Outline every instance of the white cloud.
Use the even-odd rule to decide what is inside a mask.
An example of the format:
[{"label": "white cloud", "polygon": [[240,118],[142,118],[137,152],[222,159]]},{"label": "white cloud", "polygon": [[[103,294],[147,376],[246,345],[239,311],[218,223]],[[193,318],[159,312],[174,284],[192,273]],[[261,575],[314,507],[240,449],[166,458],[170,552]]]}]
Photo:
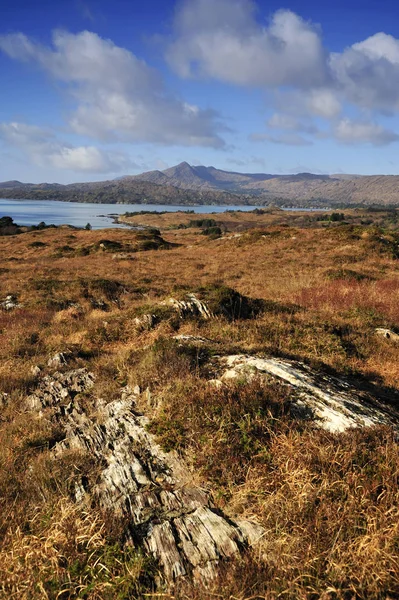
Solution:
[{"label": "white cloud", "polygon": [[312,145],[312,141],[309,140],[298,134],[294,132],[287,132],[276,136],[265,133],[254,133],[249,136],[250,141],[257,142],[269,142],[275,144],[287,145],[296,146],[308,146]]},{"label": "white cloud", "polygon": [[[262,15],[256,3],[250,0],[182,0],[178,6],[174,23],[173,33],[167,44],[166,57],[169,63],[181,77],[206,77],[237,85],[268,88],[279,94],[282,104],[277,103],[278,112],[301,116],[319,117],[333,121],[343,116],[347,103],[351,104],[364,113],[364,109],[370,110],[375,116],[379,113],[390,114],[399,112],[399,39],[381,32],[352,45],[339,53],[330,53],[324,48],[321,33],[315,25],[306,21],[290,10],[280,10],[272,15],[269,23],[261,20]],[[370,126],[375,126],[373,117],[370,117]]]},{"label": "white cloud", "polygon": [[295,117],[291,115],[282,113],[274,113],[267,123],[268,127],[281,130],[301,132],[310,134],[314,134],[318,132],[318,128],[310,121],[302,121]]},{"label": "white cloud", "polygon": [[78,107],[70,118],[70,124],[75,132],[104,140],[118,140],[134,142],[148,142],[173,145],[224,147],[224,142],[218,133],[222,128],[215,113],[185,103],[167,92],[159,73],[126,49],[116,46],[112,41],[103,39],[94,33],[86,31],[76,34],[56,30],[53,36],[53,47],[44,46],[34,42],[21,33],[0,36],[0,48],[12,58],[36,63],[58,80],[63,81]]},{"label": "white cloud", "polygon": [[380,32],[368,38],[362,42],[353,45],[352,47],[354,50],[362,52],[372,60],[385,59],[394,64],[399,64],[399,41],[390,35]]},{"label": "white cloud", "polygon": [[[381,32],[352,45],[339,53],[330,53],[324,48],[320,29],[289,10],[278,10],[267,23],[254,0],[180,0],[176,10],[172,34],[167,43],[166,60],[181,77],[203,77],[241,86],[265,88],[274,99],[275,113],[268,122],[269,132],[252,134],[250,140],[301,146],[312,144],[311,140],[302,135],[333,138],[342,144],[368,143],[380,145],[396,141],[396,134],[378,124],[378,115],[399,113],[399,39]],[[57,80],[68,93],[74,104],[68,122],[74,133],[104,141],[141,142],[154,144],[227,148],[223,138],[224,127],[217,113],[188,103],[168,92],[159,72],[128,50],[87,31],[76,34],[56,31],[51,46],[41,45],[21,33],[0,36],[0,49],[13,59],[35,63]],[[81,146],[80,155],[76,150],[58,143],[54,156],[63,164],[96,165],[114,163],[113,159],[93,146]],[[323,133],[320,118],[331,122],[329,133]],[[361,115],[350,120],[345,115]]]},{"label": "white cloud", "polygon": [[389,112],[399,110],[399,41],[391,36],[384,33],[378,33],[362,41],[353,45],[342,53],[332,54],[330,64],[337,88],[341,90],[347,100],[361,107]]},{"label": "white cloud", "polygon": [[272,98],[270,102],[279,113],[283,113],[297,118],[299,117],[307,119],[312,118],[321,118],[329,120],[337,118],[342,113],[342,106],[340,97],[337,91],[324,87],[306,90],[288,89],[287,88],[274,90]]},{"label": "white cloud", "polygon": [[194,75],[207,76],[231,83],[242,85],[265,86],[294,85],[303,88],[320,85],[327,80],[327,72],[325,54],[317,28],[289,10],[280,10],[273,15],[269,26],[260,25],[255,18],[255,4],[249,0],[186,0],[180,4],[175,20],[174,36],[167,49],[166,57],[169,63],[181,77],[188,77]]},{"label": "white cloud", "polygon": [[334,137],[339,141],[346,144],[369,143],[378,146],[386,145],[399,140],[399,135],[394,132],[384,128],[376,123],[371,122],[353,121],[347,118],[344,118],[335,125],[333,132]]},{"label": "white cloud", "polygon": [[261,157],[251,156],[244,158],[228,158],[226,162],[231,165],[249,168],[247,167],[259,166],[265,169],[267,166],[266,160]]},{"label": "white cloud", "polygon": [[331,119],[338,116],[341,111],[341,103],[334,91],[326,88],[312,89],[306,94],[305,99],[306,107],[309,113],[313,115],[322,117],[327,119]]},{"label": "white cloud", "polygon": [[304,137],[300,133],[315,134],[318,139],[334,139],[340,143],[348,145],[365,144],[370,144],[376,146],[384,146],[399,140],[399,135],[392,131],[372,121],[368,121],[352,120],[348,118],[342,118],[334,122],[329,131],[321,131],[314,129],[312,124],[310,123],[307,130],[304,123],[290,115],[285,114],[275,113],[269,120],[267,124],[271,130],[275,129],[281,131],[276,135],[269,132],[263,133],[254,133],[249,136],[249,139],[254,142],[271,142],[269,143],[297,146],[304,146],[313,144],[310,139]]},{"label": "white cloud", "polygon": [[120,166],[107,155],[96,147],[83,146],[71,148],[70,147],[60,146],[58,149],[50,153],[49,157],[55,168],[89,171],[94,172],[113,172],[120,171]]},{"label": "white cloud", "polygon": [[52,132],[39,127],[22,123],[13,122],[11,123],[0,123],[0,138],[9,145],[16,148],[29,158],[31,162],[40,166],[77,171],[97,173],[114,173],[136,167],[124,153],[108,153],[93,146],[81,146],[75,147],[58,140]]}]

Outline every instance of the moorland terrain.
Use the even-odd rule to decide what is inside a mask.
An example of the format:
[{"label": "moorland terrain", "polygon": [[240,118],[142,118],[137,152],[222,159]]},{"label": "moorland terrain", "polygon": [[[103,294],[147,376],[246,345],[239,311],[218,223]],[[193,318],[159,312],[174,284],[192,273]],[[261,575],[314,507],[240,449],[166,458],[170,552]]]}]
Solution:
[{"label": "moorland terrain", "polygon": [[[237,378],[222,378],[218,365],[221,357],[253,357],[296,366],[318,376],[326,388],[336,381],[375,397],[397,410],[399,345],[399,211],[380,208],[293,214],[276,209],[202,215],[141,213],[121,217],[122,221],[143,229],[80,230],[66,227],[33,229],[16,228],[7,220],[0,236],[0,597],[20,600],[161,598],[176,599],[381,599],[399,596],[399,449],[395,427],[385,424],[344,429],[323,427],[323,419],[302,418],[291,408],[299,406],[304,397],[279,376],[242,371]],[[196,515],[212,514],[224,534],[211,546],[219,563],[211,581],[200,562],[208,546],[189,544],[196,534],[187,524],[194,509],[184,512],[185,502],[195,503]],[[185,575],[172,582],[182,554],[190,557],[197,582]],[[233,547],[229,531],[250,533],[250,524],[261,533],[253,544],[240,539]],[[169,473],[184,463],[184,484],[179,487]],[[172,548],[164,541],[170,529],[181,542]],[[120,459],[132,450],[131,463],[121,464]],[[167,562],[172,550],[178,553],[172,564]],[[142,520],[135,526],[134,513]]]}]

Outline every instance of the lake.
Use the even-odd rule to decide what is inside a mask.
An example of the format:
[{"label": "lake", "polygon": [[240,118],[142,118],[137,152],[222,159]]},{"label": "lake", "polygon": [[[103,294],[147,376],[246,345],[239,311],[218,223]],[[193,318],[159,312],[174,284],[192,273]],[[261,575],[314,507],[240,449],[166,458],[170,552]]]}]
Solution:
[{"label": "lake", "polygon": [[101,229],[110,227],[121,228],[126,226],[113,223],[112,213],[119,215],[128,212],[151,211],[166,211],[170,212],[191,210],[197,213],[224,212],[228,210],[237,210],[248,211],[257,208],[256,206],[196,206],[192,207],[182,206],[139,204],[104,204],[50,201],[24,200],[0,199],[0,216],[10,216],[18,225],[36,225],[40,222],[57,225],[67,224],[82,228],[89,222],[93,229]]}]

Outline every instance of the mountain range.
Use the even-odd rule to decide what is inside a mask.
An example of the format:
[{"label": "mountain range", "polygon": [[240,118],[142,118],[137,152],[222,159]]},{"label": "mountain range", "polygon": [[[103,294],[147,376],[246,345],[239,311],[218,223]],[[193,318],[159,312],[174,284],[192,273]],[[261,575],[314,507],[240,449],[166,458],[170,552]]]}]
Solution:
[{"label": "mountain range", "polygon": [[83,202],[111,203],[198,205],[268,205],[272,203],[278,205],[305,206],[384,205],[399,206],[399,175],[372,175],[368,176],[339,174],[328,175],[307,173],[300,173],[292,175],[281,175],[261,173],[245,173],[225,171],[214,167],[196,166],[183,162],[175,166],[162,171],[155,170],[136,175],[128,175],[114,180],[64,185],[54,183],[32,184],[10,181],[0,183],[0,198],[13,198],[46,199]]},{"label": "mountain range", "polygon": [[175,166],[162,171],[156,170],[147,172],[134,176],[128,176],[121,179],[127,180],[146,181],[162,185],[172,185],[179,188],[186,189],[205,189],[229,191],[236,193],[242,192],[257,193],[267,191],[269,185],[272,180],[276,180],[289,182],[304,181],[323,181],[331,177],[328,175],[316,175],[309,173],[302,173],[295,175],[277,175],[261,173],[244,173],[225,171],[213,167],[197,166],[192,166],[185,161]]}]

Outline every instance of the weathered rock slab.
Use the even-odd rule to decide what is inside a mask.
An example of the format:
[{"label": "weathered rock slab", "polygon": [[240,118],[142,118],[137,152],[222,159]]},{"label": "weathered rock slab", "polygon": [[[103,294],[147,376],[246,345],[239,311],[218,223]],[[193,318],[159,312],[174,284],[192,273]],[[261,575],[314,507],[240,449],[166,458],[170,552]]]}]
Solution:
[{"label": "weathered rock slab", "polygon": [[71,407],[71,403],[73,399],[77,394],[90,390],[94,383],[94,375],[83,368],[64,373],[56,372],[52,375],[45,376],[40,382],[38,388],[26,398],[26,406],[32,410],[40,410],[47,407],[51,407],[55,409],[57,413],[64,414],[67,406]]},{"label": "weathered rock slab", "polygon": [[217,385],[245,376],[249,378],[264,374],[271,375],[290,385],[296,392],[294,404],[300,415],[301,410],[319,426],[332,432],[341,432],[353,427],[366,427],[381,424],[390,425],[399,430],[399,409],[384,402],[376,396],[361,391],[352,385],[349,381],[325,374],[315,373],[305,364],[293,361],[244,355],[230,355],[223,357],[219,357],[218,362],[221,368],[221,376],[213,382]]},{"label": "weathered rock slab", "polygon": [[148,313],[136,318],[133,321],[135,327],[138,332],[148,331],[154,328],[158,321],[156,315]]},{"label": "weathered rock slab", "polygon": [[10,311],[23,306],[19,303],[17,297],[13,295],[8,295],[4,300],[0,302],[0,308],[6,311]]},{"label": "weathered rock slab", "polygon": [[176,310],[182,318],[189,316],[199,316],[206,320],[210,319],[214,316],[205,302],[201,301],[196,295],[191,293],[192,294],[187,294],[186,299],[180,300],[174,298],[170,298],[167,304]]},{"label": "weathered rock slab", "polygon": [[395,342],[399,342],[399,334],[398,334],[391,330],[386,328],[377,328],[375,331],[377,335],[381,336],[388,340]]},{"label": "weathered rock slab", "polygon": [[56,444],[53,450],[55,457],[69,449],[88,452],[101,467],[99,477],[92,483],[76,486],[76,500],[82,502],[94,496],[103,508],[113,511],[115,515],[127,518],[130,537],[133,543],[142,547],[156,558],[166,579],[171,581],[180,576],[211,577],[216,574],[218,562],[231,557],[252,544],[263,535],[263,529],[255,523],[230,520],[217,511],[208,493],[193,484],[192,477],[185,464],[172,453],[165,453],[147,430],[148,419],[135,408],[140,390],[124,388],[120,398],[107,404],[98,398],[93,415],[88,415],[79,403],[79,394],[92,389],[94,377],[83,368],[66,373],[56,373],[43,379],[35,393],[28,398],[28,405],[35,410],[47,410],[64,428],[65,438]]}]

